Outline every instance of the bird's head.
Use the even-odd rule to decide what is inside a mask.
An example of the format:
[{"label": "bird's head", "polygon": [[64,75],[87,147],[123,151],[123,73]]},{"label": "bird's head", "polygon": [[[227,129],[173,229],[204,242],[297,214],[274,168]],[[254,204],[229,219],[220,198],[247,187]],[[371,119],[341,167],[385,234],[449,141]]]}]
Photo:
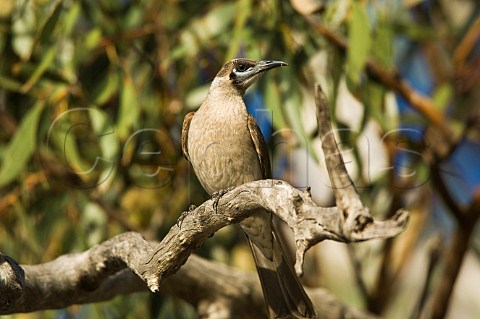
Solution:
[{"label": "bird's head", "polygon": [[282,66],[287,66],[288,64],[282,61],[278,61],[266,60],[258,61],[241,58],[228,61],[217,74],[213,84],[224,86],[231,86],[242,94],[265,72],[271,69]]}]

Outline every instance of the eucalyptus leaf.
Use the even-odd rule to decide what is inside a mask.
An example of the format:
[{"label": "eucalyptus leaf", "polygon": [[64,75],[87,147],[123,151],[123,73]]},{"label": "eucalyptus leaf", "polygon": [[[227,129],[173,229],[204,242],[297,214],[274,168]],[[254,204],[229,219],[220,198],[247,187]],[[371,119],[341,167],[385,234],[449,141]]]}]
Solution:
[{"label": "eucalyptus leaf", "polygon": [[394,35],[391,23],[387,19],[387,17],[381,17],[376,27],[374,35],[372,42],[372,46],[371,50],[372,54],[375,58],[377,63],[384,67],[388,69],[392,67],[393,58],[394,52],[393,43]]},{"label": "eucalyptus leaf", "polygon": [[37,26],[37,20],[34,11],[32,2],[28,1],[23,5],[21,9],[17,7],[12,17],[12,32],[12,47],[15,53],[20,56],[22,60],[26,61],[30,59],[34,45],[34,34],[36,30]]},{"label": "eucalyptus leaf", "polygon": [[302,98],[300,90],[290,85],[288,90],[286,99],[284,101],[284,106],[285,114],[288,118],[289,126],[293,131],[298,140],[299,144],[306,149],[311,157],[318,163],[319,159],[312,146],[312,139],[310,135],[306,133],[302,119],[301,112]]},{"label": "eucalyptus leaf", "polygon": [[235,18],[233,36],[231,40],[228,52],[226,56],[226,60],[229,60],[237,56],[241,48],[241,44],[243,43],[245,39],[244,34],[245,36],[244,27],[246,22],[247,22],[251,12],[252,7],[251,0],[242,0],[237,2],[238,9]]},{"label": "eucalyptus leaf", "polygon": [[53,9],[49,16],[46,19],[46,20],[41,28],[37,39],[37,43],[41,43],[44,44],[50,42],[52,39],[52,35],[59,20],[59,18],[62,12],[62,1],[57,1],[55,4]]},{"label": "eucalyptus leaf", "polygon": [[10,143],[8,145],[3,156],[3,161],[0,170],[0,187],[12,182],[22,171],[33,153],[36,145],[36,136],[39,119],[42,113],[44,102],[38,102],[35,106],[31,108],[24,118]]},{"label": "eucalyptus leaf", "polygon": [[346,70],[349,80],[353,82],[355,85],[359,83],[361,74],[362,73],[369,54],[371,43],[371,29],[366,10],[362,5],[355,1],[352,1],[352,8],[351,17],[348,23],[348,48],[346,66]]},{"label": "eucalyptus leaf", "polygon": [[[75,24],[76,24],[81,13],[81,7],[80,2],[73,2],[75,3],[71,3],[69,8],[68,8],[64,18],[62,20],[63,26],[62,30],[64,35],[70,35],[74,29]],[[66,7],[65,2],[66,1],[61,1],[59,2],[63,2]]]},{"label": "eucalyptus leaf", "polygon": [[94,90],[92,94],[93,101],[98,105],[102,105],[108,101],[118,90],[119,83],[117,74],[111,71],[104,74],[103,77],[98,80]]},{"label": "eucalyptus leaf", "polygon": [[24,92],[28,92],[40,79],[46,70],[48,69],[55,58],[56,54],[57,51],[55,46],[51,46],[45,53],[40,63],[35,69],[33,73],[26,83],[22,86],[22,91]]},{"label": "eucalyptus leaf", "polygon": [[451,83],[446,83],[441,85],[434,91],[433,97],[434,105],[436,105],[441,112],[445,112],[445,111],[451,100],[453,93],[454,90]]},{"label": "eucalyptus leaf", "polygon": [[120,109],[116,126],[118,135],[120,139],[126,139],[132,127],[137,121],[139,114],[140,105],[139,107],[137,92],[135,88],[130,77],[126,75],[123,80],[121,93],[120,96]]},{"label": "eucalyptus leaf", "polygon": [[22,90],[22,84],[19,82],[11,78],[10,78],[0,75],[0,87],[1,87],[8,90],[16,92],[21,92]]},{"label": "eucalyptus leaf", "polygon": [[272,111],[273,123],[272,123],[275,129],[281,129],[287,127],[286,121],[282,109],[279,89],[277,85],[272,81],[267,81],[265,87],[265,103]]}]

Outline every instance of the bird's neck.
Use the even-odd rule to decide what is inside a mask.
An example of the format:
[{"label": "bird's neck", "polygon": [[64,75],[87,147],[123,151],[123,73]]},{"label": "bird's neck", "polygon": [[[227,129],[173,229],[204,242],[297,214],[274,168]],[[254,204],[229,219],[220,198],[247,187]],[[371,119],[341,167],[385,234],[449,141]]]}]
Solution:
[{"label": "bird's neck", "polygon": [[219,85],[214,82],[211,87],[207,96],[200,109],[207,109],[213,111],[213,109],[218,116],[246,116],[247,114],[246,106],[243,100],[243,94],[230,85]]}]

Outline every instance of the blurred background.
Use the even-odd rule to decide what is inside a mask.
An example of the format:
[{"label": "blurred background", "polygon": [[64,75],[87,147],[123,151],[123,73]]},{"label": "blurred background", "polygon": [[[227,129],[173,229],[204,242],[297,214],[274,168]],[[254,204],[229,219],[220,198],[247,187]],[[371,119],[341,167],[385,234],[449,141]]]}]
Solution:
[{"label": "blurred background", "polygon": [[[389,318],[480,318],[480,235],[476,223],[480,215],[480,4],[474,0],[385,0],[369,1],[335,0],[142,1],[126,0],[0,0],[0,251],[23,264],[45,263],[63,254],[81,251],[127,230],[139,231],[149,239],[160,240],[183,211],[208,199],[180,151],[181,125],[185,114],[199,107],[215,74],[226,61],[235,57],[284,60],[290,66],[269,72],[245,96],[250,112],[256,117],[269,144],[275,178],[283,179],[302,189],[309,186],[318,205],[334,206],[315,119],[314,83],[320,83],[330,99],[333,123],[348,169],[364,201],[377,219],[384,220],[402,206],[411,212],[408,229],[395,239],[348,245],[324,241],[307,253],[305,283],[309,287],[326,287],[347,304]],[[196,318],[195,309],[184,301],[169,296],[143,293],[117,297],[111,301],[10,317],[17,318]],[[239,228],[230,226],[218,232],[197,251],[201,256],[248,270],[256,269]]]}]

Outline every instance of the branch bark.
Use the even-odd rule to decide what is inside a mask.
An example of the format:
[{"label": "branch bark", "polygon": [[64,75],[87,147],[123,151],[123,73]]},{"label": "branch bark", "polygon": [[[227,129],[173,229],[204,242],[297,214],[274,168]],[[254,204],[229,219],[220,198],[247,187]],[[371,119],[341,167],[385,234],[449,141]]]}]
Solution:
[{"label": "branch bark", "polygon": [[317,109],[317,119],[319,130],[318,129],[319,136],[322,142],[322,148],[324,153],[326,164],[336,201],[337,207],[340,211],[343,218],[344,234],[353,234],[370,224],[373,220],[368,210],[363,205],[359,197],[353,182],[348,173],[341,153],[336,142],[330,118],[328,104],[324,93],[320,85],[316,85],[315,101]]},{"label": "branch bark", "polygon": [[[431,296],[432,312],[431,318],[438,319],[445,318],[448,310],[449,302],[451,296],[453,292],[454,286],[470,242],[475,226],[480,218],[480,191],[476,191],[474,195],[473,199],[464,215],[456,214],[458,224],[454,231],[452,241],[448,248],[444,253],[444,268],[438,285],[433,292]],[[457,216],[462,216],[461,219]]]},{"label": "branch bark", "polygon": [[[108,300],[118,295],[148,291],[147,285],[130,269],[139,266],[135,258],[145,259],[159,243],[145,241],[139,233],[128,232],[117,236],[82,253],[64,255],[51,262],[38,265],[25,265],[21,267],[8,256],[0,255],[0,276],[7,285],[1,285],[0,314],[36,311],[46,309],[62,308],[70,305]],[[173,276],[163,281],[158,291],[181,298],[195,306],[201,318],[265,318],[266,314],[260,284],[255,273],[246,272],[192,255],[184,266]],[[317,308],[327,319],[354,318],[377,318],[344,305],[324,289],[307,289]]]},{"label": "branch bark", "polygon": [[376,221],[371,218],[367,219],[355,219],[350,227],[345,227],[336,207],[319,207],[312,200],[309,192],[301,191],[281,180],[262,180],[245,184],[238,187],[219,198],[208,201],[186,215],[181,222],[171,228],[169,232],[156,249],[140,274],[152,291],[156,291],[162,280],[176,271],[186,260],[192,251],[216,231],[229,224],[237,223],[259,211],[266,211],[275,214],[289,226],[293,232],[297,248],[295,269],[301,276],[304,254],[309,248],[322,240],[329,239],[341,242],[355,242],[378,238],[388,238],[398,235],[405,228],[408,218],[408,213],[404,210],[398,210],[391,219],[384,221]]},{"label": "branch bark", "polygon": [[[406,224],[407,216],[406,211],[400,211],[391,219],[383,222],[371,220],[369,224],[356,229],[355,233],[346,235],[336,208],[318,207],[312,200],[309,193],[301,191],[282,181],[270,180],[262,180],[243,185],[229,192],[217,200],[209,200],[194,210],[187,213],[179,223],[173,226],[165,238],[155,247],[147,242],[137,233],[126,233],[113,238],[82,253],[62,256],[51,262],[41,265],[23,266],[24,278],[8,259],[3,259],[2,278],[9,278],[6,285],[2,281],[2,296],[8,296],[8,300],[1,305],[0,310],[2,314],[64,307],[71,304],[107,300],[118,294],[128,293],[145,289],[144,281],[153,292],[162,291],[168,277],[180,269],[191,253],[207,238],[220,228],[240,221],[261,209],[276,213],[282,219],[293,229],[297,247],[297,268],[301,269],[303,255],[308,248],[324,239],[348,242],[395,236],[403,230]],[[257,308],[263,310],[263,300],[258,282],[253,289],[253,279],[249,279],[244,288],[240,282],[232,291],[238,290],[242,297],[251,296],[246,299],[250,304],[253,300],[262,305]],[[200,296],[194,297],[194,302],[208,309],[214,294],[209,285],[193,290],[187,282],[181,281],[186,287],[176,288],[187,292],[198,291]],[[240,304],[238,298],[230,294],[226,297],[221,294],[225,309],[237,311],[236,306]],[[135,281],[124,269],[131,269],[141,280]],[[238,281],[239,275],[229,268],[226,274],[232,274],[232,281]],[[226,275],[217,277],[228,282]],[[208,273],[202,271],[200,277]],[[18,287],[23,287],[20,295]],[[252,312],[252,307],[244,307]],[[207,294],[206,299],[200,297]],[[211,295],[205,291],[212,291]]]}]

